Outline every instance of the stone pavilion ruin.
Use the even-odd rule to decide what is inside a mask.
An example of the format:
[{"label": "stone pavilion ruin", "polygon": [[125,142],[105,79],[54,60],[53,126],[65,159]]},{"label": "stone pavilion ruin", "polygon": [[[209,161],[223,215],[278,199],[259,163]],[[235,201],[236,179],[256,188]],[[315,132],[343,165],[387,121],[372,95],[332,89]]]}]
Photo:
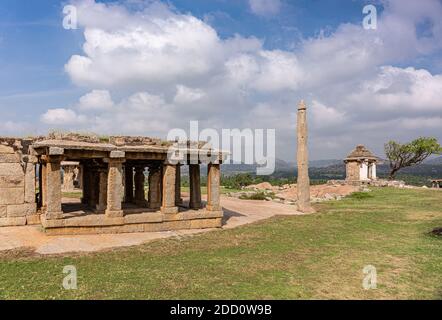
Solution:
[{"label": "stone pavilion ruin", "polygon": [[[220,166],[226,155],[220,151],[206,148],[203,143],[187,143],[185,148],[175,148],[172,142],[144,137],[116,137],[102,138],[72,134],[25,139],[0,138],[0,226],[34,225],[41,224],[47,234],[83,234],[161,231],[184,229],[221,227],[223,214],[220,202]],[[189,165],[190,201],[184,201],[181,197],[181,167],[185,165]],[[71,190],[71,187],[82,188],[82,198],[76,202],[66,201],[62,196],[62,188]],[[202,164],[207,165],[207,202],[202,202],[200,168]],[[171,151],[185,156],[178,161],[171,161],[169,156]]]},{"label": "stone pavilion ruin", "polygon": [[375,181],[377,180],[376,167],[377,163],[379,162],[379,158],[372,154],[366,147],[362,145],[358,145],[347,157],[344,161],[346,165],[346,181],[350,183],[357,183]]}]

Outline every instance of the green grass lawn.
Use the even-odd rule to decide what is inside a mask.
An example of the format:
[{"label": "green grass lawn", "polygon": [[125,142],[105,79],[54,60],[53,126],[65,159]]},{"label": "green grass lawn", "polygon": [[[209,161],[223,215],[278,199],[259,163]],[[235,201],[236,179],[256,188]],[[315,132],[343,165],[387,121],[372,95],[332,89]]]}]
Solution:
[{"label": "green grass lawn", "polygon": [[[425,190],[376,189],[367,196],[357,196],[338,202],[329,202],[318,205],[319,213],[306,216],[278,217],[251,225],[230,230],[221,230],[189,237],[155,241],[141,246],[93,254],[49,257],[40,257],[28,252],[13,252],[0,254],[0,298],[7,299],[102,299],[106,298],[165,299],[338,299],[405,299],[442,299],[442,239],[428,234],[434,227],[442,227],[442,192]],[[62,288],[63,268],[67,265],[76,265],[78,272],[78,290],[67,291]],[[371,264],[377,268],[377,289],[367,290],[362,289],[363,267]]]}]

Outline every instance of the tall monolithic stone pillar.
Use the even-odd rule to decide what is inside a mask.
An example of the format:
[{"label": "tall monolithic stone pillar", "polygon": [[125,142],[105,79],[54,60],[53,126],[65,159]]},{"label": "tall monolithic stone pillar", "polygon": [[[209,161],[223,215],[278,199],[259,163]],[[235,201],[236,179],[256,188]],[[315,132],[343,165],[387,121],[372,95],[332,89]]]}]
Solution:
[{"label": "tall monolithic stone pillar", "polygon": [[220,198],[220,164],[214,164],[210,163],[208,166],[207,185],[207,210],[212,211],[221,211]]},{"label": "tall monolithic stone pillar", "polygon": [[298,107],[297,120],[297,162],[298,168],[297,191],[298,200],[297,204],[299,212],[310,213],[314,212],[314,210],[311,206],[310,201],[310,182],[308,170],[308,130],[306,112],[306,106],[304,102],[305,101],[301,101]]},{"label": "tall monolithic stone pillar", "polygon": [[166,163],[163,167],[163,172],[162,195],[162,203],[161,212],[168,214],[173,214],[178,213],[178,208],[176,205],[176,198],[175,194],[176,188],[175,189],[176,183],[176,165]]},{"label": "tall monolithic stone pillar", "polygon": [[107,160],[109,168],[108,172],[107,195],[107,201],[106,216],[111,217],[123,217],[122,203],[123,193],[123,185],[122,181],[123,177],[122,170],[122,165],[125,160],[124,157],[124,152],[116,151],[111,152],[111,157]]},{"label": "tall monolithic stone pillar", "polygon": [[47,160],[46,169],[45,189],[46,193],[45,202],[46,220],[56,219],[63,219],[62,209],[61,172],[61,164],[62,158],[59,156],[49,156]]}]

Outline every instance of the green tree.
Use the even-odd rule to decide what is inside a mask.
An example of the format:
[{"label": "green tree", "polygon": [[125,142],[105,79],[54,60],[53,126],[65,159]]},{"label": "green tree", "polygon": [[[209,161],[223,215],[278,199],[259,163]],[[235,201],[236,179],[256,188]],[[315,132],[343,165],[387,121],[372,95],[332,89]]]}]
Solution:
[{"label": "green tree", "polygon": [[438,154],[442,153],[442,148],[436,138],[426,137],[421,137],[408,143],[402,144],[394,141],[390,141],[385,144],[385,152],[390,164],[390,173],[389,178],[393,180],[396,174],[400,169],[420,164],[421,163],[432,154]]}]

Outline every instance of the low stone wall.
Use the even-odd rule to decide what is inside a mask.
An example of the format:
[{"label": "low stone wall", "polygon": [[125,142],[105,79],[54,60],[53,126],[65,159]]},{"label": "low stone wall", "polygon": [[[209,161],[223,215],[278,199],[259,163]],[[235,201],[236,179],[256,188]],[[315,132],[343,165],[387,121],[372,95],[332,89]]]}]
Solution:
[{"label": "low stone wall", "polygon": [[36,214],[37,210],[36,206],[35,173],[35,165],[36,159],[28,155],[24,145],[25,141],[18,139],[0,139],[0,226],[15,226],[40,223],[39,216]]},{"label": "low stone wall", "polygon": [[404,181],[392,180],[387,180],[379,179],[377,180],[364,181],[354,180],[329,180],[326,184],[333,185],[344,185],[363,186],[384,187],[388,187],[405,188],[407,187]]}]

